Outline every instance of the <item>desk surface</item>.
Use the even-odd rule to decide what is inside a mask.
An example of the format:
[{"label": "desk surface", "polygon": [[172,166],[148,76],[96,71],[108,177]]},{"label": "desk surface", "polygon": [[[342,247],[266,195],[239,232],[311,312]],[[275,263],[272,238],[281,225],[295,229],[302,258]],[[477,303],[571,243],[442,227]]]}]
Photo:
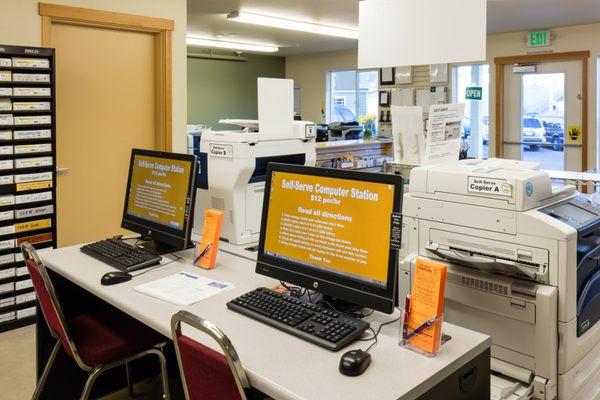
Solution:
[{"label": "desk surface", "polygon": [[[367,398],[408,400],[417,398],[491,345],[491,339],[487,336],[446,323],[443,331],[453,337],[443,348],[438,357],[429,358],[398,347],[399,322],[383,327],[379,336],[379,342],[371,350],[373,361],[365,373],[358,377],[346,377],[337,372],[341,354],[350,349],[365,348],[372,342],[357,342],[338,352],[331,352],[227,309],[224,303],[259,286],[273,287],[278,281],[254,273],[255,262],[226,252],[219,252],[216,269],[207,272],[192,266],[192,252],[188,250],[178,253],[183,259],[139,276],[128,282],[112,286],[100,286],[100,277],[113,268],[81,253],[78,245],[61,249],[40,251],[40,255],[49,268],[170,338],[170,317],[183,308],[213,322],[227,334],[235,346],[252,385],[275,399],[363,399]],[[218,280],[235,283],[235,288],[187,307],[182,307],[135,292],[133,287],[180,271],[189,271]],[[388,315],[375,312],[369,319],[374,329],[398,315]],[[184,330],[186,334],[218,351],[218,345],[198,332],[191,333]]]}]

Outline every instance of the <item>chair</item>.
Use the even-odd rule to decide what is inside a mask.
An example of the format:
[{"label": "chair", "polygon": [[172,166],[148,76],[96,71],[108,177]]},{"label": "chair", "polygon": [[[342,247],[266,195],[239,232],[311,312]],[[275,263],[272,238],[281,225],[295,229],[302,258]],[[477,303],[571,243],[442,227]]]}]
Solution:
[{"label": "chair", "polygon": [[[212,323],[186,311],[180,311],[171,318],[171,328],[185,394],[187,400],[245,400],[255,398],[257,394],[250,386],[239,358],[232,344],[226,335]],[[183,323],[208,335],[218,343],[224,355],[205,346],[182,334],[181,327]]]},{"label": "chair", "polygon": [[104,309],[81,315],[66,320],[61,306],[45,266],[33,246],[28,243],[22,243],[21,248],[43,314],[51,334],[57,340],[52,350],[50,357],[36,386],[32,399],[36,400],[40,397],[50,371],[61,345],[69,356],[73,358],[80,368],[91,373],[88,378],[81,395],[82,400],[88,400],[95,381],[101,373],[118,366],[125,365],[126,368],[129,396],[133,398],[133,386],[130,362],[145,356],[153,354],[158,357],[161,367],[163,398],[169,400],[168,378],[165,359],[162,350],[166,343],[163,336],[117,309]]}]

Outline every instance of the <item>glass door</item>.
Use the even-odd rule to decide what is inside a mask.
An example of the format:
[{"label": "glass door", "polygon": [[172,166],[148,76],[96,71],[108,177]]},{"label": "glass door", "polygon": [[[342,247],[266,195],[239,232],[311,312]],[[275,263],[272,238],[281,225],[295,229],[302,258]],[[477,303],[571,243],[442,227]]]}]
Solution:
[{"label": "glass door", "polygon": [[580,171],[582,163],[581,153],[582,95],[581,65],[579,61],[541,63],[530,67],[531,70],[523,73],[515,72],[512,65],[505,66],[504,123],[504,158],[517,159],[539,163],[541,169]]}]

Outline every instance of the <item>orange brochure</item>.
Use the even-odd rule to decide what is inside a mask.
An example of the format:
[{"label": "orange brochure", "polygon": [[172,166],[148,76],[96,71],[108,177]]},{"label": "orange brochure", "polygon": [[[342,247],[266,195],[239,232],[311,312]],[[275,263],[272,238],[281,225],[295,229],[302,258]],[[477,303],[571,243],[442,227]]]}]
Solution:
[{"label": "orange brochure", "polygon": [[209,209],[204,212],[204,223],[200,243],[196,245],[194,265],[199,266],[205,269],[213,269],[215,266],[222,222],[223,212],[213,209]]},{"label": "orange brochure", "polygon": [[[441,343],[442,327],[442,318],[444,307],[444,302],[446,282],[447,268],[445,264],[425,259],[418,258],[416,262],[416,266],[411,295],[410,303],[408,332],[416,332],[408,341],[411,345],[415,346],[428,353],[434,354],[438,352]],[[431,326],[422,327],[429,322],[431,322]]]}]

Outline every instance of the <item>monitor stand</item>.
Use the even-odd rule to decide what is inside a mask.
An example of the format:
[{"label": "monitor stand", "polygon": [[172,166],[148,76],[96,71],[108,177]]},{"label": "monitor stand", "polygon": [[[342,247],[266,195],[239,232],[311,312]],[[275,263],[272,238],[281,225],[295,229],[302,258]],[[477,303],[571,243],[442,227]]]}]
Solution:
[{"label": "monitor stand", "polygon": [[145,237],[140,238],[141,243],[138,244],[138,246],[143,248],[158,255],[170,253],[187,249],[193,247],[193,242],[190,241],[185,248],[180,248],[161,242]]},{"label": "monitor stand", "polygon": [[330,296],[322,295],[320,306],[331,309],[333,311],[342,312],[348,314],[354,314],[364,309],[365,307],[344,300],[338,299]]}]

